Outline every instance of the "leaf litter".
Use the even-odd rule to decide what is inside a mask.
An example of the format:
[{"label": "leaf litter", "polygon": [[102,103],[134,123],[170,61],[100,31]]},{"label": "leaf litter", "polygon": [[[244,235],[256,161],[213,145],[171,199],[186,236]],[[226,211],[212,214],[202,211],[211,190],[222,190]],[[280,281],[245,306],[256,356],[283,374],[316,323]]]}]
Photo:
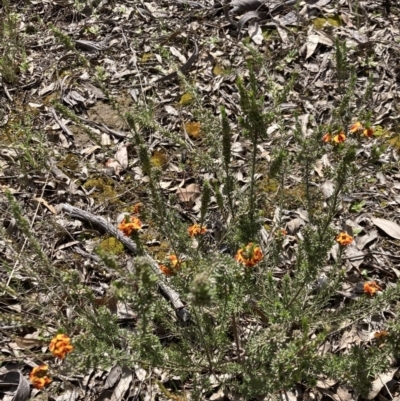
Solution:
[{"label": "leaf litter", "polygon": [[[382,6],[368,0],[362,5],[372,14],[369,24],[357,25],[352,4],[340,6],[331,0],[306,1],[293,13],[294,1],[277,2],[252,0],[233,0],[222,10],[214,11],[205,0],[195,2],[163,1],[127,6],[119,2],[113,7],[106,3],[89,7],[86,14],[81,10],[69,10],[52,1],[42,4],[32,1],[32,16],[38,11],[46,18],[57,13],[57,25],[74,39],[77,47],[99,66],[95,71],[75,70],[69,60],[75,57],[54,41],[47,27],[30,37],[29,70],[20,73],[19,88],[2,83],[3,96],[0,105],[0,121],[12,121],[12,111],[26,114],[27,108],[17,97],[22,95],[41,118],[35,122],[50,137],[53,127],[59,138],[52,144],[56,157],[70,151],[80,154],[78,170],[88,169],[88,175],[101,172],[109,175],[117,189],[128,176],[140,182],[146,180],[126,139],[131,134],[123,115],[153,91],[156,101],[167,113],[160,112],[152,117],[166,129],[164,133],[154,130],[148,133],[148,143],[152,150],[165,143],[171,166],[180,164],[184,156],[181,148],[163,135],[168,131],[179,137],[184,123],[188,136],[200,143],[192,144],[206,152],[207,127],[200,126],[191,110],[193,95],[182,91],[180,78],[191,79],[205,105],[214,115],[219,115],[219,104],[224,104],[230,117],[238,113],[238,95],[234,83],[237,76],[246,75],[245,60],[253,55],[246,48],[246,35],[265,57],[276,85],[282,85],[293,71],[300,71],[300,78],[294,87],[288,110],[293,106],[317,117],[317,124],[328,124],[336,88],[332,80],[333,40],[337,35],[346,42],[356,68],[372,70],[374,81],[370,105],[376,118],[373,122],[386,128],[389,146],[378,160],[381,167],[398,160],[396,115],[399,111],[400,95],[398,87],[399,27],[398,15],[394,14],[389,19],[380,14]],[[398,212],[400,177],[397,167],[371,179],[375,172],[365,171],[366,181],[359,194],[350,195],[366,202],[357,219],[362,229],[346,252],[344,269],[348,275],[348,285],[337,293],[344,299],[358,296],[357,285],[363,282],[362,269],[370,276],[395,281],[398,277],[398,243],[400,232]],[[82,186],[80,172],[57,167],[53,162],[49,167],[55,187],[50,191],[50,178],[39,171],[30,185],[29,192],[34,195],[26,210],[32,218],[39,212],[42,222],[52,222],[62,202],[72,198],[78,205],[99,211],[107,218],[115,215],[115,209],[96,198]],[[92,400],[98,393],[116,400],[131,392],[149,399],[152,392],[161,394],[159,388],[145,382],[146,377],[165,379],[162,374],[136,367],[130,369],[118,367],[118,374],[100,370],[85,378]],[[197,218],[196,202],[201,195],[201,175],[187,173],[178,167],[162,171],[161,189],[175,192],[187,215]],[[17,147],[11,147],[8,154],[4,148],[0,154],[0,175],[2,214],[6,215],[2,192],[7,189],[24,199],[12,172],[18,170],[17,160],[22,155]],[[47,232],[34,227],[44,249],[53,255],[55,263],[70,260],[76,242],[53,234],[53,226],[49,223]],[[285,217],[285,225],[294,240],[288,239],[280,274],[285,274],[285,263],[290,263],[297,232],[309,221],[293,209]],[[18,371],[2,366],[0,373],[10,386],[9,390],[16,401],[28,399],[27,381]],[[28,334],[23,337],[4,336],[4,346],[1,352],[8,357],[28,349],[38,352],[40,347]],[[354,343],[367,347],[368,343],[356,324],[331,340],[337,353]],[[238,180],[247,183],[243,174],[248,145],[239,133],[233,143],[232,154]],[[100,270],[90,249],[86,269],[79,267],[82,282],[90,286],[95,280],[106,288],[106,277],[101,273],[91,276],[90,270]],[[49,95],[53,95],[81,117],[80,122],[64,119],[48,104]],[[378,376],[367,399],[377,398],[395,376],[397,368]],[[85,233],[78,220],[62,220],[58,214],[56,221],[62,231],[78,236]],[[324,389],[324,395],[336,400],[353,399],[348,389],[331,385]],[[117,196],[126,205],[146,198],[138,187]],[[89,399],[80,392],[64,388],[56,399]],[[315,167],[316,174],[322,179],[331,162],[325,155]],[[328,179],[317,183],[326,198],[332,196],[334,189]],[[374,137],[371,144],[359,148],[367,157],[371,157],[372,147],[384,144],[379,137]],[[337,228],[341,228],[350,203],[344,197],[342,215],[337,218]],[[305,118],[302,122],[302,132],[305,138],[316,123]],[[94,40],[86,29],[87,21],[100,28]],[[361,73],[357,78],[360,92],[367,86],[367,77]],[[3,309],[9,314],[16,312],[14,302],[6,301]],[[103,21],[115,21],[118,26],[109,38],[108,25]],[[5,225],[18,236],[19,230],[6,216]],[[161,19],[166,24],[168,35],[160,36]],[[294,122],[289,111],[284,117],[287,128]],[[13,259],[6,246],[1,255],[7,260]],[[273,140],[263,146],[264,152],[272,152]],[[268,127],[272,139],[280,132],[277,128]],[[214,399],[224,396],[217,384]],[[14,276],[25,280],[16,264]],[[260,90],[264,90],[265,77],[260,73]],[[337,243],[331,251],[333,261],[338,251]],[[57,252],[51,248],[49,241],[58,242]],[[278,34],[268,38],[267,28]],[[340,7],[340,14],[331,15],[334,8]],[[104,89],[106,82],[111,84],[109,94]],[[268,216],[273,224],[279,225],[274,216]],[[274,58],[283,60],[277,69]],[[296,146],[291,143],[291,151],[297,152]],[[195,125],[186,127],[188,121]],[[236,120],[231,125],[237,129]],[[135,40],[143,34],[143,40]],[[49,328],[55,325],[49,320]]]}]

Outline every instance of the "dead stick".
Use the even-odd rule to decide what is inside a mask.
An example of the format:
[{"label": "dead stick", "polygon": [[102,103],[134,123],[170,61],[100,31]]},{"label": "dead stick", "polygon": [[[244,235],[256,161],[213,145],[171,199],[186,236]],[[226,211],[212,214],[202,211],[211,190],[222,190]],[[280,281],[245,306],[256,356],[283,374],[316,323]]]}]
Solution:
[{"label": "dead stick", "polygon": [[[60,204],[61,208],[73,218],[85,221],[100,228],[105,232],[113,236],[126,246],[125,247],[135,254],[137,253],[137,246],[131,239],[123,235],[114,225],[103,218],[103,217],[94,215],[89,212],[80,209],[67,204]],[[179,320],[184,323],[190,322],[190,313],[180,299],[179,294],[166,283],[162,274],[156,261],[147,254],[144,257],[158,278],[158,287],[161,293],[171,304]]]}]

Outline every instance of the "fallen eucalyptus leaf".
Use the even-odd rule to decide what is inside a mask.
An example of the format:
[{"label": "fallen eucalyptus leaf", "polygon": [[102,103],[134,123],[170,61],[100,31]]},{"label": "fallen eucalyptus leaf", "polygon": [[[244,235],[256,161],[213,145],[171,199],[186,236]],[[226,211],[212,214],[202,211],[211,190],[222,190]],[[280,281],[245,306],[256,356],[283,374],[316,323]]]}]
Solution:
[{"label": "fallen eucalyptus leaf", "polygon": [[396,223],[389,220],[384,219],[380,218],[372,218],[372,220],[373,224],[374,224],[388,235],[393,238],[398,239],[400,239],[400,226]]}]

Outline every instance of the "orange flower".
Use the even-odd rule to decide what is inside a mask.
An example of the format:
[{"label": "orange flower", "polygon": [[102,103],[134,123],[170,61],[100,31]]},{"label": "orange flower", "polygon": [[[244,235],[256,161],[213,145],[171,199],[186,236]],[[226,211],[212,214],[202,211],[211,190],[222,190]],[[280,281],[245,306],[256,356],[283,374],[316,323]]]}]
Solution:
[{"label": "orange flower", "polygon": [[353,240],[353,237],[349,235],[345,232],[341,232],[336,238],[336,240],[340,245],[345,246],[349,245]]},{"label": "orange flower", "polygon": [[70,343],[70,339],[67,335],[63,334],[57,334],[51,341],[49,347],[49,349],[53,355],[54,356],[63,359],[65,358],[66,354],[70,353],[74,348]]},{"label": "orange flower", "polygon": [[323,142],[327,143],[331,141],[332,139],[332,137],[330,133],[326,133],[323,137],[323,139],[322,137]]},{"label": "orange flower", "polygon": [[382,289],[375,281],[371,281],[369,282],[365,282],[364,285],[364,293],[365,293],[371,296],[374,296],[377,291],[382,290]]},{"label": "orange flower", "polygon": [[255,265],[260,261],[263,259],[263,254],[260,247],[250,242],[247,246],[243,247],[238,250],[236,255],[235,258],[239,263],[241,263],[247,267],[251,267]]},{"label": "orange flower", "polygon": [[34,368],[33,368],[29,375],[29,379],[31,382],[33,387],[37,389],[41,389],[53,381],[48,376],[48,366],[46,365],[41,365]]},{"label": "orange flower", "polygon": [[366,128],[363,130],[363,134],[364,136],[369,138],[373,136],[374,132],[373,128]]},{"label": "orange flower", "polygon": [[389,335],[388,331],[384,330],[379,331],[374,333],[374,338],[381,340],[383,338]]},{"label": "orange flower", "polygon": [[140,221],[137,217],[133,216],[126,218],[118,225],[118,229],[124,233],[124,235],[129,237],[134,232],[140,230],[142,225]]},{"label": "orange flower", "polygon": [[160,269],[166,276],[170,276],[176,274],[177,270],[179,270],[181,266],[181,262],[177,257],[176,255],[170,255],[167,257],[167,261],[163,264],[159,264]]},{"label": "orange flower", "polygon": [[359,131],[363,130],[363,127],[361,123],[360,122],[356,122],[356,123],[350,126],[350,132],[355,133]]},{"label": "orange flower", "polygon": [[332,141],[336,143],[343,143],[346,139],[345,133],[342,130],[341,132],[333,137]]},{"label": "orange flower", "polygon": [[194,224],[188,228],[188,233],[190,237],[196,236],[201,234],[205,234],[207,231],[206,227],[203,226],[198,224]]}]

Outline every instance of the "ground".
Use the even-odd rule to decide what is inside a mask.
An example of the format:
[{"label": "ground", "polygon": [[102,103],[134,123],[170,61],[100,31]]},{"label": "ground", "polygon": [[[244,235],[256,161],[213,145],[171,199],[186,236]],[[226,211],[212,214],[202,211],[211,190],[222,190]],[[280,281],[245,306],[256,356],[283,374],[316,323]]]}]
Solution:
[{"label": "ground", "polygon": [[[301,163],[292,165],[282,182],[271,175],[271,162],[282,148],[290,155],[302,154],[301,141],[320,135],[319,147],[323,154],[311,167],[312,186],[306,187],[321,201],[315,210],[322,212],[334,190],[327,170],[337,161],[339,144],[323,141],[325,133],[334,137],[343,129],[347,139],[357,143],[357,175],[340,194],[340,205],[331,226],[356,238],[341,261],[346,280],[338,291],[337,305],[363,295],[363,281],[377,281],[379,290],[395,287],[399,276],[400,212],[400,11],[398,2],[291,1],[237,0],[220,2],[208,0],[134,1],[46,1],[42,2],[4,1],[0,6],[0,94],[0,273],[1,279],[0,312],[0,372],[5,382],[13,383],[2,394],[5,400],[18,399],[121,399],[123,393],[127,399],[183,399],[190,397],[191,381],[177,385],[183,396],[172,394],[176,382],[159,369],[147,370],[140,366],[89,369],[54,377],[47,393],[28,388],[27,375],[36,364],[52,361],[45,341],[59,330],[59,313],[67,322],[75,307],[67,304],[68,283],[77,274],[80,288],[74,293],[78,300],[89,290],[96,295],[93,306],[105,306],[122,322],[135,321],[136,313],[109,294],[111,283],[121,277],[94,252],[99,249],[112,254],[124,269],[132,269],[132,256],[137,250],[116,228],[118,216],[135,211],[144,223],[139,237],[156,270],[170,252],[171,238],[167,238],[153,219],[149,208],[157,210],[135,136],[139,132],[156,173],[158,188],[183,225],[199,222],[204,181],[218,184],[222,163],[221,105],[225,108],[232,134],[230,168],[238,188],[249,188],[252,144],[238,118],[244,114],[239,101],[238,79],[248,84],[251,68],[257,81],[257,93],[266,111],[275,110],[264,138],[258,142],[256,170],[257,207],[263,220],[264,247],[268,247],[273,231],[279,233],[284,251],[273,275],[279,281],[291,268],[301,227],[307,225],[308,218],[304,211],[308,195],[303,185]],[[327,348],[326,352],[344,352],[354,344],[368,346],[398,309],[394,308],[347,325]],[[322,378],[313,389],[287,390],[286,397],[312,397],[346,400],[357,398],[352,389]],[[221,251],[226,226],[214,192],[204,222],[208,230],[206,241],[212,251]],[[376,377],[368,399],[399,397],[398,361],[386,375]],[[234,395],[220,388],[216,378],[204,400],[234,399]],[[342,250],[337,243],[331,250],[319,280],[323,280]],[[158,280],[165,283],[163,294],[170,302],[174,295],[169,279],[159,273]],[[178,296],[171,308],[182,312],[188,300]],[[352,133],[351,126],[359,120],[364,127]],[[254,314],[268,326],[261,311],[254,307]],[[273,107],[280,95],[279,112]],[[60,281],[46,279],[60,274]],[[57,290],[66,285],[66,294]]]}]

